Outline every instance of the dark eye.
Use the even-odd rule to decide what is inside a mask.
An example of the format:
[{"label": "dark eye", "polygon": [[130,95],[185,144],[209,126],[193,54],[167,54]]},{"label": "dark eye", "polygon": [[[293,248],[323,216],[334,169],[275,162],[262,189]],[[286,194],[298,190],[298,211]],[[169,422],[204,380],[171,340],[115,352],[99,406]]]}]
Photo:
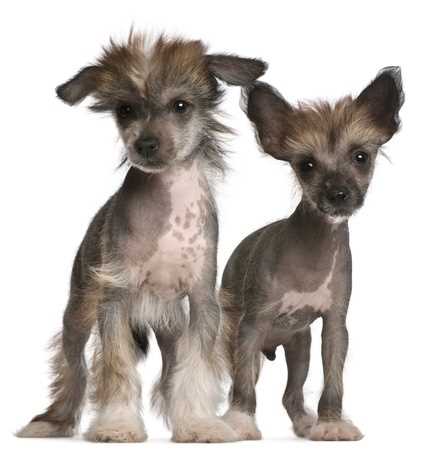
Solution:
[{"label": "dark eye", "polygon": [[189,106],[188,102],[187,102],[183,100],[176,100],[173,104],[173,108],[174,112],[178,113],[182,113],[186,112]]},{"label": "dark eye", "polygon": [[368,161],[369,157],[367,153],[362,151],[358,151],[354,153],[353,157],[355,162],[359,164],[364,164]]},{"label": "dark eye", "polygon": [[304,173],[308,173],[314,170],[315,168],[315,163],[314,159],[310,158],[308,158],[301,161],[301,163],[299,165],[300,171]]},{"label": "dark eye", "polygon": [[127,104],[122,104],[117,108],[116,112],[119,118],[124,119],[125,119],[133,115],[133,109],[131,105]]}]

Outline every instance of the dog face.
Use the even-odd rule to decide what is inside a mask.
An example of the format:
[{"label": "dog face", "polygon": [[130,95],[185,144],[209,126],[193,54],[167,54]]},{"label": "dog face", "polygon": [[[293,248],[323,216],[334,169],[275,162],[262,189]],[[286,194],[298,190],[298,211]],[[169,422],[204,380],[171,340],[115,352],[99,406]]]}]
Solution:
[{"label": "dog face", "polygon": [[124,143],[128,160],[135,166],[147,172],[158,172],[192,156],[200,144],[208,139],[211,133],[226,131],[213,117],[222,95],[217,79],[233,85],[247,86],[264,73],[266,66],[262,61],[225,55],[207,55],[204,45],[199,41],[169,40],[163,37],[149,43],[142,34],[131,34],[126,44],[117,44],[112,42],[95,65],[84,68],[73,78],[56,89],[60,98],[72,106],[91,94],[97,100],[90,108],[95,111],[111,112],[114,116]]},{"label": "dog face", "polygon": [[297,108],[289,105],[278,92],[268,85],[258,82],[250,89],[246,91],[248,116],[255,125],[260,143],[266,152],[278,159],[288,161],[294,170],[303,190],[303,196],[306,201],[331,219],[336,220],[347,218],[362,205],[373,172],[375,159],[381,145],[388,141],[398,129],[400,124],[398,114],[404,100],[401,84],[400,68],[390,67],[382,70],[371,84],[365,88],[357,98],[345,97],[333,105],[323,102],[308,104],[299,104]]}]

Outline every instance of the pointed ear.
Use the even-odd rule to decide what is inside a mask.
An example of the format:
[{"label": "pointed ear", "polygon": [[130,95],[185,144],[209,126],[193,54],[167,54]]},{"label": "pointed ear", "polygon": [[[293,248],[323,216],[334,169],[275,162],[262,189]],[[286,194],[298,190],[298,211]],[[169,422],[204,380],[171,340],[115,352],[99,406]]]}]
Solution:
[{"label": "pointed ear", "polygon": [[257,137],[265,152],[278,159],[287,160],[283,150],[288,130],[290,116],[292,112],[292,108],[275,88],[263,82],[256,82],[250,87],[245,89],[244,94],[246,101],[246,114],[255,127],[257,132]]},{"label": "pointed ear", "polygon": [[89,66],[79,71],[75,76],[63,84],[62,84],[55,89],[58,97],[69,105],[74,105],[83,100],[87,96],[96,91],[99,82],[101,69],[97,66]]},{"label": "pointed ear", "polygon": [[361,93],[356,100],[357,106],[362,107],[366,109],[374,125],[382,131],[385,136],[385,142],[387,142],[399,128],[400,124],[399,111],[404,102],[404,94],[402,88],[402,83],[400,67],[396,66],[386,67],[379,72],[377,76]]},{"label": "pointed ear", "polygon": [[237,56],[217,54],[215,55],[208,55],[206,56],[209,69],[212,75],[230,85],[243,86],[247,86],[264,74],[267,69],[267,64],[261,60],[257,59],[243,58]]}]

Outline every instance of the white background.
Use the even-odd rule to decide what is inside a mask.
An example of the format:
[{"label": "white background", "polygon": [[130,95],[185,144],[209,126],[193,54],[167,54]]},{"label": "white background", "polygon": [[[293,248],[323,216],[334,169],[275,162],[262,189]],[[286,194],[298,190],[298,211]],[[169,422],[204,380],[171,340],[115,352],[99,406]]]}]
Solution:
[{"label": "white background", "polygon": [[[264,436],[264,441],[229,444],[231,448],[293,447],[364,448],[433,448],[434,411],[434,238],[433,201],[435,172],[434,125],[434,15],[427,2],[310,2],[146,1],[2,2],[0,17],[1,49],[0,86],[1,144],[0,177],[1,215],[1,319],[0,448],[11,449],[89,447],[83,440],[19,440],[11,434],[47,405],[48,368],[45,347],[51,335],[60,328],[73,257],[91,217],[122,181],[123,171],[115,171],[121,149],[112,120],[94,115],[83,107],[69,108],[55,98],[54,88],[96,57],[110,36],[125,37],[133,21],[138,29],[165,31],[205,40],[213,51],[263,57],[271,66],[264,79],[278,87],[290,101],[323,97],[333,99],[348,93],[356,95],[384,65],[401,65],[406,99],[402,112],[403,130],[385,146],[392,163],[380,157],[365,207],[350,222],[354,262],[354,288],[349,314],[350,347],[345,374],[345,412],[367,436],[359,443],[314,443],[295,439],[281,401],[287,375],[281,349],[275,362],[266,362],[258,386],[258,422]],[[231,251],[244,236],[266,223],[288,215],[298,202],[298,191],[289,167],[259,153],[250,125],[239,107],[239,89],[229,88],[223,107],[229,114],[227,121],[240,133],[229,141],[231,171],[219,189],[221,233],[219,262],[220,274]],[[148,394],[160,366],[160,357],[154,344],[149,358],[143,366],[145,420],[150,440],[141,446],[167,446],[170,434],[148,408]],[[312,366],[306,388],[308,403],[314,408],[322,383],[319,334],[320,324],[314,325]]]}]

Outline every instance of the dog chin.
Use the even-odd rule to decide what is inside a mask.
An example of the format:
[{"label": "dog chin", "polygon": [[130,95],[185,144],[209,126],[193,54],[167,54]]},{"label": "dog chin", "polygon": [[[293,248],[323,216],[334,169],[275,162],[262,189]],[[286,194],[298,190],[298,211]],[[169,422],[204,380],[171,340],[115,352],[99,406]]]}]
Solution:
[{"label": "dog chin", "polygon": [[132,166],[146,173],[158,173],[163,172],[166,168],[167,170],[167,165],[159,164],[148,165],[146,164],[130,161]]},{"label": "dog chin", "polygon": [[328,222],[335,225],[338,224],[340,224],[348,220],[350,216],[346,215],[326,215]]},{"label": "dog chin", "polygon": [[323,214],[328,222],[332,224],[339,224],[344,222],[348,220],[351,214],[351,213],[346,212],[342,211],[333,211],[318,207],[319,211]]}]

